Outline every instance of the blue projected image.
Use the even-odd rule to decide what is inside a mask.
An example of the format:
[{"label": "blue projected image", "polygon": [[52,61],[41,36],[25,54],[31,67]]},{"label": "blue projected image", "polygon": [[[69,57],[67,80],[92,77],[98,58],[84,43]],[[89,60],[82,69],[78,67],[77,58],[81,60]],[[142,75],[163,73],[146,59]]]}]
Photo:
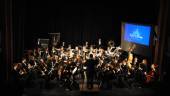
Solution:
[{"label": "blue projected image", "polygon": [[126,41],[135,43],[144,45],[149,46],[149,41],[150,37],[151,27],[149,26],[138,25],[132,24],[125,24],[125,30],[124,28],[125,31],[124,40],[126,40]]}]

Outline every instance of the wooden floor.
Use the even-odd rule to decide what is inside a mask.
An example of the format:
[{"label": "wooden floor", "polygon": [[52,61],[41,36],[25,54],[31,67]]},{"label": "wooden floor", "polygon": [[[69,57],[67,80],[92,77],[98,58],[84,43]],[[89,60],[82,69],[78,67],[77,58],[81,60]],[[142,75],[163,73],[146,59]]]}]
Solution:
[{"label": "wooden floor", "polygon": [[95,92],[101,91],[100,90],[100,89],[97,84],[93,84],[93,88],[92,89],[88,89],[87,86],[87,84],[80,84],[80,91]]},{"label": "wooden floor", "polygon": [[[94,83],[94,85],[93,89],[88,89],[87,86],[86,82],[80,82],[79,84],[79,88],[77,89],[72,90],[68,91],[64,88],[59,86],[57,83],[57,81],[53,80],[55,81],[50,81],[49,88],[40,88],[39,86],[31,88],[24,88],[24,92],[23,92],[22,96],[162,96],[162,92],[158,89],[146,88],[121,88],[113,87],[112,89],[108,90],[102,89],[104,88],[99,88],[97,84]],[[16,91],[11,91],[13,92],[7,92],[10,93],[10,96],[14,96],[14,95]],[[14,90],[14,88],[11,88],[11,90]],[[17,94],[16,96],[18,96]]]},{"label": "wooden floor", "polygon": [[97,84],[93,84],[93,88],[92,89],[88,89],[87,86],[87,82],[85,81],[86,82],[81,82],[79,85],[80,91],[83,92],[81,91],[86,92],[99,92],[100,90],[99,85]]}]

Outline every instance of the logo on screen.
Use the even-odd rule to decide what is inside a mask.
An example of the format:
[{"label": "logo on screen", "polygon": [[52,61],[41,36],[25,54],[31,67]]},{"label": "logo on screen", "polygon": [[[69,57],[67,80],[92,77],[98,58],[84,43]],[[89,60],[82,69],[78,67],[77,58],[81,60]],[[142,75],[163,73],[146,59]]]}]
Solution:
[{"label": "logo on screen", "polygon": [[148,46],[149,45],[149,41],[150,37],[151,27],[149,26],[138,25],[132,24],[125,24],[125,31],[124,40],[126,40],[126,41],[135,43],[144,45]]},{"label": "logo on screen", "polygon": [[132,38],[139,39],[143,39],[143,37],[140,33],[138,29],[137,29],[131,33],[130,34],[131,39]]}]

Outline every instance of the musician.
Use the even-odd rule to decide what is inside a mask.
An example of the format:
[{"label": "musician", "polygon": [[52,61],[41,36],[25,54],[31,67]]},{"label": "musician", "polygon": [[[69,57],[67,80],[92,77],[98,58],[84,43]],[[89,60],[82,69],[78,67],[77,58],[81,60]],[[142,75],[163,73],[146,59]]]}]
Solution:
[{"label": "musician", "polygon": [[37,78],[37,75],[35,75],[35,70],[33,70],[33,65],[30,63],[28,63],[28,70],[26,80],[27,80],[27,84],[28,86],[33,85],[33,80]]},{"label": "musician", "polygon": [[89,44],[86,40],[85,45],[85,47],[88,48],[89,46]]},{"label": "musician", "polygon": [[11,77],[12,75],[11,82],[9,82],[13,85],[11,86],[16,88],[12,89],[14,92],[15,90],[15,94],[12,95],[21,96],[23,94],[25,85],[25,81],[21,79],[22,77],[20,74],[21,67],[22,67],[21,63],[16,63],[12,66],[12,70],[11,73],[12,71]]},{"label": "musician", "polygon": [[49,53],[49,49],[47,47],[43,53],[42,59],[43,57],[45,61],[46,59],[47,61],[47,59],[50,54]]},{"label": "musician", "polygon": [[139,66],[138,63],[138,58],[136,57],[134,57],[132,65],[132,69],[137,70],[135,69]]},{"label": "musician", "polygon": [[95,71],[95,65],[97,65],[97,64],[96,60],[93,59],[93,55],[91,54],[90,53],[90,58],[86,61],[87,67],[87,87],[90,89],[94,88],[93,87],[93,82]]},{"label": "musician", "polygon": [[111,82],[112,83],[111,79],[112,80],[114,75],[112,71],[113,71],[112,66],[111,64],[106,64],[105,69],[103,73],[104,73],[104,75],[102,79],[102,86],[101,87],[105,89],[110,89],[112,86]]},{"label": "musician", "polygon": [[21,76],[19,72],[20,72],[21,67],[22,67],[20,63],[15,63],[14,65],[13,63],[12,69],[11,73],[12,71],[12,81],[15,83],[19,83],[20,78]]},{"label": "musician", "polygon": [[141,88],[143,86],[145,86],[145,84],[147,73],[147,60],[145,59],[144,58],[140,64],[139,63],[139,68],[137,73],[139,73],[135,75],[139,78],[137,78],[139,83],[141,84]]},{"label": "musician", "polygon": [[123,61],[121,66],[123,75],[126,77],[128,73],[128,68],[127,59],[123,60]]},{"label": "musician", "polygon": [[36,61],[34,56],[30,56],[28,63],[32,64],[33,66],[37,66]]},{"label": "musician", "polygon": [[22,61],[22,66],[20,66],[27,70],[28,70],[27,66],[28,67],[26,58],[23,58]]},{"label": "musician", "polygon": [[118,81],[121,87],[128,87],[129,71],[129,67],[130,68],[128,64],[129,63],[127,57],[126,59],[122,61],[121,70],[121,72],[119,74],[119,81]]},{"label": "musician", "polygon": [[71,79],[70,79],[72,74],[71,71],[72,71],[70,67],[70,65],[66,65],[63,70],[62,79],[63,79],[63,83],[64,83],[63,87],[67,89],[64,90],[71,90]]},{"label": "musician", "polygon": [[151,69],[148,73],[146,77],[146,83],[151,83],[154,84],[157,80],[158,82],[159,77],[160,73],[159,75],[158,65],[156,64],[152,64],[151,67]]},{"label": "musician", "polygon": [[44,76],[46,74],[47,70],[47,66],[44,60],[44,59],[41,58],[39,64],[39,70],[41,71],[41,75]]},{"label": "musician", "polygon": [[144,59],[143,59],[141,64],[140,62],[140,67],[143,72],[144,75],[148,74],[147,73],[147,61],[148,60]]},{"label": "musician", "polygon": [[61,80],[63,76],[64,66],[65,65],[59,65],[59,68],[57,73],[58,77],[58,80]]}]

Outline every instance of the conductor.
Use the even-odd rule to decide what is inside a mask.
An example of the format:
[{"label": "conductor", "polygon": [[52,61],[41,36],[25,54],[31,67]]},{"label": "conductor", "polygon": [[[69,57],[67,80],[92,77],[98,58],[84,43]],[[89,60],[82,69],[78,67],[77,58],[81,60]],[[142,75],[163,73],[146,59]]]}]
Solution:
[{"label": "conductor", "polygon": [[92,89],[93,87],[93,82],[95,71],[95,66],[97,62],[95,62],[97,61],[93,59],[93,55],[91,54],[90,53],[90,58],[86,61],[87,67],[87,87],[88,89]]}]

